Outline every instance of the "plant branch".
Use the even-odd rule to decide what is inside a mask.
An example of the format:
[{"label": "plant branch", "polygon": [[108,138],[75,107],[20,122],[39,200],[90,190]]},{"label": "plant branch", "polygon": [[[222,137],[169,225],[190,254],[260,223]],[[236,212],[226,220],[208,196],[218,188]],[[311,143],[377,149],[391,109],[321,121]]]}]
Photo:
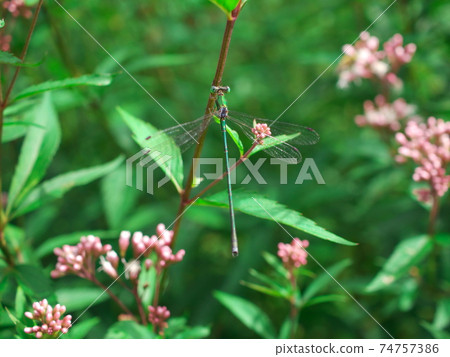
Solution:
[{"label": "plant branch", "polygon": [[[177,217],[181,217],[176,222],[173,229],[174,233],[173,239],[171,245],[174,247],[181,223],[181,218],[188,203],[192,187],[195,169],[196,169],[195,163],[200,156],[204,143],[208,127],[209,118],[205,117],[203,130],[198,140],[193,157],[187,181],[186,182],[185,187],[180,196],[180,202],[177,214]],[[239,3],[232,14],[232,19],[228,19],[226,24],[216,71],[212,84],[214,86],[220,86],[221,84],[224,71],[228,54],[229,48],[234,26],[240,10],[241,3]],[[207,116],[213,112],[215,103],[215,95],[210,93],[204,115]]]},{"label": "plant branch", "polygon": [[95,276],[91,276],[90,279],[90,280],[106,292],[121,308],[124,312],[132,316],[133,316],[132,312],[129,310],[117,296],[98,280],[97,279]]},{"label": "plant branch", "polygon": [[290,338],[294,338],[297,328],[297,321],[299,310],[296,302],[297,282],[294,274],[293,271],[289,271],[289,278],[292,290],[292,295],[290,299],[290,313],[291,325]]},{"label": "plant branch", "polygon": [[138,309],[142,324],[146,326],[147,324],[147,319],[143,307],[141,298],[139,296],[138,291],[138,287],[137,282],[134,282],[134,286],[133,287],[132,292],[135,298],[137,305]]},{"label": "plant branch", "polygon": [[[39,13],[43,4],[43,0],[40,0],[35,11],[30,28],[28,32],[26,40],[20,58],[23,63],[26,56],[28,50],[32,35],[36,25]],[[11,81],[7,89],[3,100],[1,104],[1,110],[7,107],[9,97],[16,81],[21,68],[20,66],[17,66]]]}]

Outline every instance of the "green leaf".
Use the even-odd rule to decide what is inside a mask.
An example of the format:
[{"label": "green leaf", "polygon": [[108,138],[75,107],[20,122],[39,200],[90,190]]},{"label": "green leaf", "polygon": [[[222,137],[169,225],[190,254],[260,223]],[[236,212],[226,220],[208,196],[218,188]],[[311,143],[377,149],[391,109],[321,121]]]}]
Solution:
[{"label": "green leaf", "polygon": [[57,289],[55,293],[57,298],[58,303],[66,306],[69,311],[74,311],[81,310],[85,309],[92,304],[92,306],[96,305],[108,299],[108,294],[102,294],[103,290],[97,287],[70,287]]},{"label": "green leaf", "polygon": [[154,54],[150,56],[139,56],[136,58],[126,66],[128,71],[132,73],[144,70],[171,66],[175,66],[184,65],[195,62],[196,56],[191,55],[187,54]]},{"label": "green leaf", "polygon": [[227,308],[240,321],[246,326],[263,338],[275,338],[276,334],[273,326],[267,314],[257,306],[251,302],[234,295],[218,291],[214,291],[215,298]]},{"label": "green leaf", "polygon": [[435,239],[436,243],[441,245],[445,247],[449,247],[450,245],[450,234],[443,233],[441,234],[437,234],[434,239]]},{"label": "green leaf", "polygon": [[281,339],[286,339],[290,338],[290,334],[292,330],[292,319],[289,317],[287,317],[284,321],[280,329],[280,330],[278,338]]},{"label": "green leaf", "polygon": [[[246,214],[273,221],[290,226],[299,230],[320,238],[336,243],[346,245],[356,245],[356,243],[351,242],[332,233],[319,226],[313,221],[305,217],[299,212],[292,210],[277,202],[255,193],[255,194],[236,189],[233,193],[234,207],[236,211],[240,211]],[[203,199],[197,200],[197,204],[209,205],[213,205],[221,207],[228,207],[228,202],[227,193],[223,191]]]},{"label": "green leaf", "polygon": [[84,338],[95,326],[99,324],[101,320],[97,317],[94,317],[80,322],[76,321],[78,322],[72,326],[69,330],[68,334],[65,334],[61,336],[61,338],[80,339]]},{"label": "green leaf", "polygon": [[221,9],[227,16],[230,20],[232,18],[231,14],[232,12],[237,6],[239,2],[239,0],[209,0]]},{"label": "green leaf", "polygon": [[113,229],[121,229],[125,223],[126,219],[130,216],[131,212],[134,207],[139,195],[139,191],[132,187],[126,186],[126,170],[124,164],[103,178],[101,186],[102,190],[102,197],[104,210],[109,227]]},{"label": "green leaf", "polygon": [[274,268],[274,269],[281,277],[286,278],[287,278],[288,274],[288,272],[281,262],[281,260],[275,256],[267,252],[263,252],[262,255],[265,261]]},{"label": "green leaf", "polygon": [[150,330],[151,326],[147,326],[147,327],[140,325],[134,321],[119,321],[111,326],[108,330],[106,334],[105,338],[110,339],[152,339],[159,337]]},{"label": "green leaf", "polygon": [[165,331],[165,337],[173,339],[198,339],[208,337],[210,333],[210,328],[206,326],[195,326],[193,327],[187,326],[186,318],[182,317],[176,317],[168,319],[168,327]]},{"label": "green leaf", "polygon": [[[163,154],[171,156],[171,159],[165,162],[161,162],[159,153],[154,151],[149,152],[147,155],[151,157],[155,161],[174,184],[178,192],[181,192],[183,180],[183,163],[180,150],[173,140],[168,135],[164,141],[165,150]],[[116,108],[133,134],[133,138],[135,141],[141,148],[146,149],[148,144],[146,138],[161,133],[155,127],[133,116],[120,108]]]},{"label": "green leaf", "polygon": [[295,134],[286,135],[282,135],[274,137],[271,137],[265,138],[262,145],[257,145],[252,151],[249,155],[249,157],[257,153],[258,152],[265,150],[271,147],[273,147],[290,140],[300,135],[300,133],[293,133]]},{"label": "green leaf", "polygon": [[62,247],[64,245],[76,245],[80,240],[82,236],[92,235],[100,237],[103,239],[112,238],[118,238],[120,231],[102,231],[104,230],[94,231],[90,230],[88,231],[83,231],[75,232],[67,234],[60,235],[55,237],[46,239],[34,252],[37,258],[41,258],[49,254],[53,253],[54,248],[58,247]]},{"label": "green leaf", "polygon": [[373,292],[387,287],[393,284],[397,280],[402,277],[408,272],[410,268],[419,263],[432,251],[432,241],[425,235],[415,237],[404,240],[398,244],[393,253],[384,265],[381,271],[374,278],[366,289],[369,292]]},{"label": "green leaf", "polygon": [[436,339],[450,339],[450,333],[448,333],[445,331],[438,329],[431,324],[425,321],[420,324]]},{"label": "green leaf", "polygon": [[446,328],[446,327],[450,325],[450,300],[448,297],[447,299],[443,299],[438,302],[438,304],[433,323],[433,327],[437,329],[442,330]]},{"label": "green leaf", "polygon": [[5,306],[4,308],[8,315],[8,316],[15,326],[16,325],[20,325],[21,323],[19,319],[13,314],[9,311],[9,309]]},{"label": "green leaf", "polygon": [[25,63],[20,59],[12,54],[13,53],[2,51],[0,51],[0,64],[10,65],[14,66],[23,67],[33,67],[38,65],[43,61],[36,63]]},{"label": "green leaf", "polygon": [[19,317],[23,316],[24,312],[25,312],[26,298],[24,291],[19,285],[17,288],[15,299],[15,310],[16,316],[20,316]]},{"label": "green leaf", "polygon": [[302,298],[302,303],[306,303],[311,299],[318,293],[323,290],[326,286],[332,283],[335,284],[334,280],[329,276],[336,277],[346,268],[351,264],[351,261],[347,259],[339,262],[327,269],[328,273],[324,272],[317,277],[314,281],[310,283],[304,291]]},{"label": "green leaf", "polygon": [[[244,147],[242,142],[240,139],[238,132],[232,129],[227,125],[226,126],[226,130],[230,137],[231,137],[233,141],[236,145],[239,151],[241,157],[244,153]],[[220,124],[220,120],[218,117],[214,116],[214,121],[215,119],[216,123]]]},{"label": "green leaf", "polygon": [[38,299],[47,298],[52,294],[51,283],[50,279],[45,275],[43,273],[41,268],[36,266],[28,265],[17,265],[15,268],[15,274],[18,281],[20,285],[24,290],[26,294]]},{"label": "green leaf", "polygon": [[270,296],[285,298],[287,295],[282,293],[277,290],[261,285],[244,281],[241,281],[241,284],[251,289]]},{"label": "green leaf", "polygon": [[44,175],[54,156],[59,146],[61,134],[56,112],[55,111],[49,93],[43,97],[40,104],[36,107],[34,123],[45,128],[45,130],[34,126],[29,127],[21,149],[19,160],[10,187],[7,210],[8,214],[16,205],[33,187],[37,185]]},{"label": "green leaf", "polygon": [[341,302],[346,301],[347,297],[343,295],[334,294],[330,294],[328,295],[324,295],[316,297],[314,297],[309,300],[303,306],[303,307],[307,307],[323,303],[334,302]]},{"label": "green leaf", "polygon": [[85,185],[109,173],[119,166],[123,159],[122,155],[121,156],[105,164],[75,171],[63,174],[46,181],[31,191],[27,197],[23,200],[14,212],[12,216],[16,217],[34,210],[49,202],[62,197],[65,193],[74,187]]},{"label": "green leaf", "polygon": [[109,85],[112,81],[112,75],[108,74],[93,74],[89,75],[86,75],[75,78],[68,78],[63,80],[49,81],[35,85],[29,87],[19,93],[14,99],[14,101],[38,94],[43,92],[65,88],[80,86],[105,86]]},{"label": "green leaf", "polygon": [[13,141],[24,136],[25,135],[27,131],[27,127],[23,126],[17,127],[9,126],[3,127],[2,144],[7,143],[11,141]]}]

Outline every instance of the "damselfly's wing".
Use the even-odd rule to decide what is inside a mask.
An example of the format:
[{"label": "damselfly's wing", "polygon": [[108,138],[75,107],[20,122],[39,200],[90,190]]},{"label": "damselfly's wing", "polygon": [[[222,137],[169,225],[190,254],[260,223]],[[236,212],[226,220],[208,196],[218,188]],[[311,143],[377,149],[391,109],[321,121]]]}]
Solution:
[{"label": "damselfly's wing", "polygon": [[251,140],[255,140],[255,136],[251,130],[253,128],[254,122],[267,124],[270,128],[272,135],[267,137],[263,140],[263,144],[259,145],[255,148],[254,152],[263,150],[273,157],[288,159],[295,159],[300,161],[302,156],[298,147],[306,145],[312,145],[317,143],[320,138],[318,133],[311,128],[301,125],[257,118],[249,115],[235,112],[230,112],[228,120],[241,127],[242,130]]},{"label": "damselfly's wing", "polygon": [[144,138],[145,146],[148,150],[161,152],[159,153],[170,155],[174,150],[178,150],[182,153],[197,143],[200,135],[206,126],[208,126],[210,121],[210,116],[204,116],[195,120],[185,123],[160,131],[153,135],[150,135]]}]

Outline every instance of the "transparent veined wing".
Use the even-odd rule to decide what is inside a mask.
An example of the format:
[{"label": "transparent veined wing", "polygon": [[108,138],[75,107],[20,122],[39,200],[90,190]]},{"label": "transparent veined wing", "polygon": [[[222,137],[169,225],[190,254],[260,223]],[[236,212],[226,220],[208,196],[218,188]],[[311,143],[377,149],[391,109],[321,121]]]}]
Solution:
[{"label": "transparent veined wing", "polygon": [[262,145],[258,145],[254,150],[253,153],[263,150],[273,157],[300,160],[302,156],[298,147],[306,145],[312,145],[318,142],[320,138],[319,134],[311,128],[301,125],[276,121],[258,118],[246,114],[230,111],[228,120],[239,126],[247,137],[254,141],[255,137],[251,130],[253,128],[254,122],[267,124],[270,128],[272,135],[265,138]]}]

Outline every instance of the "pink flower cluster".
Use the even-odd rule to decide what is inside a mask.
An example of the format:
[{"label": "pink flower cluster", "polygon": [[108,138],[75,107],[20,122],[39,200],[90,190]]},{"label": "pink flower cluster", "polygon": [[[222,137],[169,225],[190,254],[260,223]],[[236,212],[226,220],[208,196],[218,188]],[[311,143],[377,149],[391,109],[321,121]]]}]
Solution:
[{"label": "pink flower cluster", "polygon": [[[154,265],[158,273],[164,268],[174,263],[179,262],[183,259],[185,252],[183,249],[174,254],[172,250],[171,245],[173,238],[173,231],[166,230],[165,225],[163,224],[159,224],[156,228],[156,235],[150,237],[142,234],[141,232],[135,232],[131,238],[131,232],[125,231],[122,232],[119,240],[120,253],[124,262],[125,262],[125,255],[131,240],[131,244],[134,258],[136,260],[142,257],[147,258],[145,261],[145,266],[147,270]],[[153,251],[155,254],[155,261],[148,258]]]},{"label": "pink flower cluster", "polygon": [[267,124],[263,123],[256,123],[256,121],[254,121],[254,127],[251,129],[253,134],[254,134],[256,139],[257,143],[261,145],[263,143],[263,139],[266,137],[271,135],[271,131],[269,126]]},{"label": "pink flower cluster", "polygon": [[281,259],[285,267],[288,271],[292,271],[294,268],[298,268],[303,265],[307,265],[307,253],[305,249],[309,246],[309,241],[305,240],[302,241],[298,238],[294,238],[290,244],[280,243],[278,245],[278,255]]},{"label": "pink flower cluster", "polygon": [[396,141],[401,145],[398,150],[399,155],[396,158],[399,163],[404,163],[409,158],[419,165],[415,170],[413,176],[413,180],[419,182],[428,182],[431,188],[427,189],[421,189],[416,191],[419,200],[425,202],[429,202],[434,193],[440,197],[444,195],[448,189],[450,184],[450,175],[446,175],[446,169],[447,165],[450,161],[450,123],[443,120],[430,117],[426,124],[413,121],[408,122],[404,133],[396,133]]},{"label": "pink flower cluster", "polygon": [[401,130],[400,120],[408,119],[418,120],[418,117],[412,117],[415,111],[415,107],[413,105],[407,104],[405,100],[401,98],[397,99],[392,103],[388,103],[383,95],[378,95],[373,102],[369,100],[364,102],[364,115],[356,115],[355,120],[356,124],[360,126],[370,126],[374,128],[385,128],[395,131]]},{"label": "pink flower cluster", "polygon": [[338,70],[340,75],[338,85],[341,88],[347,88],[351,82],[359,82],[363,79],[375,79],[392,86],[399,87],[402,83],[396,74],[401,65],[410,62],[416,50],[415,44],[409,44],[403,47],[403,37],[399,34],[394,35],[391,39],[384,44],[384,50],[379,50],[379,38],[372,36],[367,32],[362,32],[358,41],[353,45],[348,44],[343,47],[344,55],[339,65]]},{"label": "pink flower cluster", "polygon": [[148,320],[159,333],[160,335],[164,335],[163,334],[164,329],[168,327],[167,319],[170,317],[170,311],[164,306],[157,306],[156,308],[152,306],[149,306],[148,309],[149,313],[148,316]]},{"label": "pink flower cluster", "polygon": [[56,337],[59,332],[65,334],[71,326],[71,315],[67,315],[61,319],[66,310],[66,306],[57,304],[54,308],[48,302],[45,298],[43,301],[33,303],[34,312],[25,312],[25,316],[30,319],[33,320],[39,324],[32,327],[25,327],[24,332],[28,334],[34,334],[38,339],[44,336],[52,337]]},{"label": "pink flower cluster", "polygon": [[29,7],[25,4],[24,0],[10,0],[8,1],[4,1],[3,6],[8,11],[15,17],[21,16],[25,18],[30,18],[32,14],[32,13]]},{"label": "pink flower cluster", "polygon": [[87,279],[91,279],[95,274],[96,262],[99,257],[111,251],[112,248],[110,244],[102,245],[100,238],[90,235],[86,237],[83,236],[80,241],[76,246],[65,245],[61,248],[55,248],[53,253],[59,257],[55,269],[51,273],[52,278],[58,278],[70,274],[74,274]]}]

